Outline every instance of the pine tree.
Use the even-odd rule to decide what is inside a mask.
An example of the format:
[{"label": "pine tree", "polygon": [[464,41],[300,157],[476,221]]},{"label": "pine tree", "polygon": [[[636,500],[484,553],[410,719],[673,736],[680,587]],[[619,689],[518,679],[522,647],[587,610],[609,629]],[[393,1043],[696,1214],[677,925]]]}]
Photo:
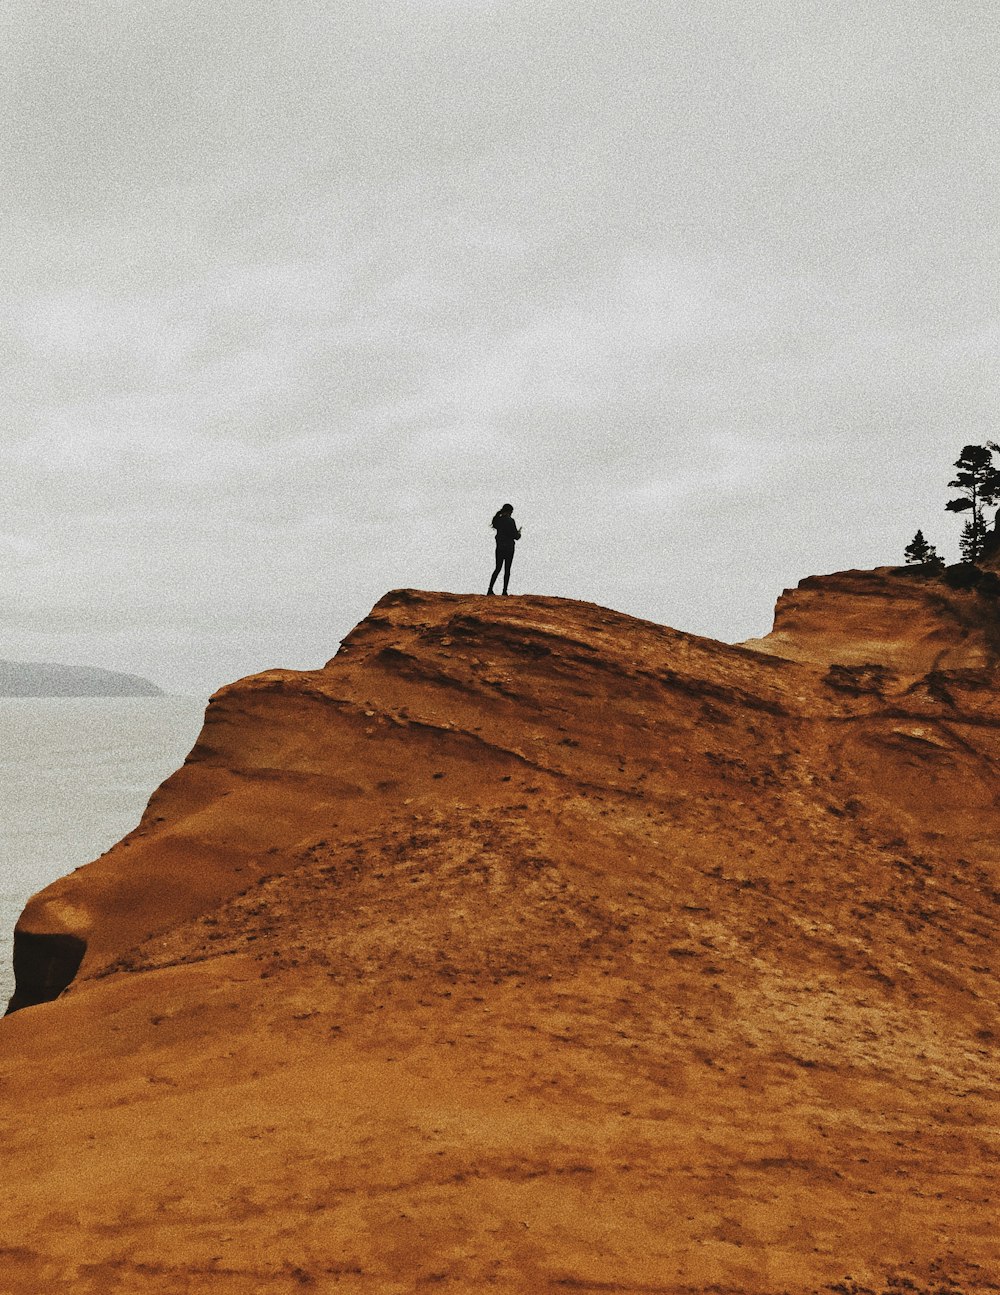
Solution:
[{"label": "pine tree", "polygon": [[984,505],[996,503],[1000,495],[1000,473],[993,463],[993,450],[998,447],[990,443],[986,445],[966,445],[954,465],[958,470],[957,475],[948,485],[961,489],[962,494],[946,503],[946,509],[954,512],[971,511],[972,515],[965,525],[960,543],[961,552],[968,562],[976,563],[981,555],[988,529],[983,513]]},{"label": "pine tree", "polygon": [[982,555],[985,540],[989,529],[980,509],[965,523],[959,543],[961,554],[967,562],[975,564]]},{"label": "pine tree", "polygon": [[906,563],[932,567],[941,567],[943,563],[934,546],[928,543],[923,534],[922,530],[918,529],[912,541],[904,550]]}]

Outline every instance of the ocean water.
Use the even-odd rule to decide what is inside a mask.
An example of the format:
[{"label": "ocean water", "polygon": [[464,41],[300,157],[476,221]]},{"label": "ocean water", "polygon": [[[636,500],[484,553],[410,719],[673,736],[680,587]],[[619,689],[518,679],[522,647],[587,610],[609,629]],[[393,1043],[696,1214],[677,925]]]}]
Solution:
[{"label": "ocean water", "polygon": [[200,731],[206,699],[168,696],[133,698],[0,698],[0,1014],[13,990],[12,949],[13,927],[28,898],[50,882],[97,857],[137,824],[152,792],[183,761]]}]

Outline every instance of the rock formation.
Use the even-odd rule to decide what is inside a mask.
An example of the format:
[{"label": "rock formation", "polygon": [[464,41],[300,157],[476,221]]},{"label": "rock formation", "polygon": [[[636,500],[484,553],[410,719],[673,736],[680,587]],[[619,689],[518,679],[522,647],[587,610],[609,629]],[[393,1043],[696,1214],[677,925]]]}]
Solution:
[{"label": "rock formation", "polygon": [[712,1292],[736,1295],[890,1292],[978,1295],[1000,1289],[995,1205],[1000,1158],[996,922],[1000,898],[1000,707],[990,599],[884,570],[808,581],[780,602],[775,632],[752,650],[694,637],[587,604],[547,598],[490,599],[398,590],[382,600],[321,671],[268,671],[221,690],[188,761],[154,796],[138,829],[107,854],[34,897],[16,930],[16,1012],[2,1023],[5,1291],[170,1292]]},{"label": "rock formation", "polygon": [[153,696],[162,695],[162,691],[156,685],[141,677],[92,667],[71,666],[41,663],[27,663],[2,660],[0,664],[0,696],[13,697],[56,697]]},{"label": "rock formation", "polygon": [[744,646],[792,660],[854,666],[876,663],[910,675],[922,675],[942,669],[991,669],[1000,659],[1000,616],[997,599],[970,588],[951,588],[945,575],[919,567],[885,567],[803,579],[795,590],[786,590],[777,602],[773,631],[763,639],[749,640]]}]

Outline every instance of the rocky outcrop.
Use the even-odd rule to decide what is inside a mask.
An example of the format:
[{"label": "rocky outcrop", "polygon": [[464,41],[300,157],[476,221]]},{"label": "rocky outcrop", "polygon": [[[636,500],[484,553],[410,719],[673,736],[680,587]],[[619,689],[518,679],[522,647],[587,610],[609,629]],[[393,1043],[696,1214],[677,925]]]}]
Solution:
[{"label": "rocky outcrop", "polygon": [[42,941],[86,951],[67,992],[3,1021],[0,1078],[7,1114],[0,1149],[15,1189],[4,1203],[6,1289],[155,1292],[341,1290],[777,1292],[995,1292],[1000,1256],[992,1220],[1000,1154],[997,1066],[1000,703],[986,612],[968,596],[882,570],[804,582],[792,616],[775,626],[802,659],[724,645],[580,603],[544,598],[489,599],[399,590],[383,599],[322,671],[269,671],[221,690],[188,761],[155,795],[138,829],[104,857],[37,895],[18,923],[18,994],[43,1000]]},{"label": "rocky outcrop", "polygon": [[0,696],[15,697],[87,697],[110,696],[162,696],[162,691],[156,685],[141,677],[92,667],[70,666],[53,664],[0,661]]},{"label": "rocky outcrop", "polygon": [[777,602],[772,632],[764,638],[747,641],[744,646],[791,660],[856,666],[874,663],[916,676],[942,669],[994,669],[1000,660],[1000,606],[994,593],[972,587],[972,581],[949,580],[948,574],[920,567],[884,568],[867,571],[851,571],[803,579],[794,590],[785,590]]}]

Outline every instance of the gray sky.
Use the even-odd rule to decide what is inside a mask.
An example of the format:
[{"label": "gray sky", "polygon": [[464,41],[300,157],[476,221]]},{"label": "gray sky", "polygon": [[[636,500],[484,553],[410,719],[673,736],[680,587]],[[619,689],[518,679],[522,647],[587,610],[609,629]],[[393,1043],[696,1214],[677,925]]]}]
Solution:
[{"label": "gray sky", "polygon": [[2,263],[2,656],[130,669],[177,690],[203,691],[260,667],[319,665],[383,592],[398,585],[481,592],[492,568],[491,512],[509,499],[524,530],[511,584],[516,590],[585,598],[698,633],[734,640],[767,630],[776,594],[806,574],[897,561],[918,525],[954,561],[961,521],[942,511],[953,461],[964,443],[998,436],[997,77],[1000,22],[993,0],[786,1],[529,0],[8,0],[0,10]]}]

